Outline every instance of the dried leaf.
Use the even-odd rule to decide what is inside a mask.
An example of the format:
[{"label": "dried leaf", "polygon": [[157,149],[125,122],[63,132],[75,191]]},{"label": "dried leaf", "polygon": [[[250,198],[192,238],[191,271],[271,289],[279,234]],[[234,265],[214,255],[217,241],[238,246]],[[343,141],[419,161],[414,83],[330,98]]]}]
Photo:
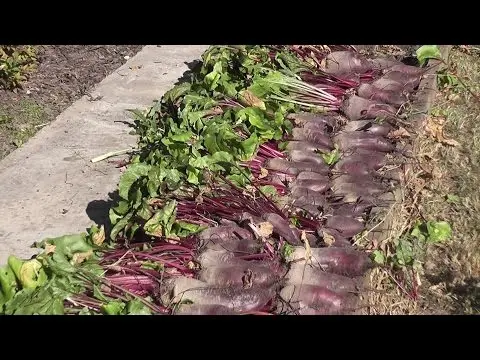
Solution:
[{"label": "dried leaf", "polygon": [[258,232],[261,237],[266,238],[270,237],[272,235],[273,231],[273,225],[269,222],[262,222],[258,224]]},{"label": "dried leaf", "polygon": [[407,138],[411,137],[411,135],[405,128],[401,127],[398,129],[390,132],[387,137],[392,139]]},{"label": "dried leaf", "polygon": [[450,139],[445,138],[444,134],[444,130],[443,126],[445,122],[445,118],[439,117],[434,118],[430,116],[427,120],[425,127],[425,132],[432,137],[438,142],[447,145],[456,147],[461,145],[456,140]]},{"label": "dried leaf", "polygon": [[105,233],[104,226],[102,225],[97,233],[94,234],[92,238],[93,243],[98,246],[102,245],[105,239]]},{"label": "dried leaf", "polygon": [[264,178],[268,176],[268,170],[264,168],[261,168],[260,171],[260,175],[257,177],[260,179]]},{"label": "dried leaf", "polygon": [[45,247],[45,254],[51,254],[55,252],[56,247],[57,246],[49,243],[47,243]]},{"label": "dried leaf", "polygon": [[256,96],[250,91],[249,90],[245,90],[240,93],[241,99],[244,104],[248,106],[255,107],[257,107],[263,110],[265,110],[266,109],[265,104],[263,101]]},{"label": "dried leaf", "polygon": [[83,252],[79,252],[74,254],[72,258],[72,261],[74,265],[77,265],[82,263],[90,258],[93,254],[93,250],[88,250],[90,251]]},{"label": "dried leaf", "polygon": [[307,233],[303,230],[301,233],[301,239],[304,243],[305,247],[305,260],[307,264],[311,262],[312,254],[311,248],[308,240],[306,234]]},{"label": "dried leaf", "polygon": [[328,246],[332,246],[335,242],[336,241],[334,237],[331,235],[323,231],[322,234],[323,239],[324,243]]}]

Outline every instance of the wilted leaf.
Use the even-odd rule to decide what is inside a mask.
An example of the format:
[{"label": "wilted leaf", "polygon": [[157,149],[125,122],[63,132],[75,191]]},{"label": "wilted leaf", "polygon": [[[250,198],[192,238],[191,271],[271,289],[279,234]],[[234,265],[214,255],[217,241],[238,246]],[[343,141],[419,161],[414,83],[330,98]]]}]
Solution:
[{"label": "wilted leaf", "polygon": [[257,177],[260,179],[267,177],[269,173],[268,170],[262,167],[260,170],[260,175]]},{"label": "wilted leaf", "polygon": [[102,224],[98,232],[97,232],[92,236],[92,240],[95,245],[100,246],[102,245],[105,239],[105,232],[104,227]]},{"label": "wilted leaf", "polygon": [[90,258],[93,254],[93,250],[88,250],[90,251],[82,252],[78,252],[73,255],[72,259],[72,263],[75,265],[81,264],[82,263]]},{"label": "wilted leaf", "polygon": [[398,129],[390,132],[387,137],[390,138],[394,139],[403,138],[407,138],[411,137],[411,135],[405,128],[401,127]]},{"label": "wilted leaf", "polygon": [[259,235],[260,234],[263,238],[267,238],[271,236],[273,232],[273,225],[269,222],[262,222],[258,224]]},{"label": "wilted leaf", "polygon": [[441,54],[439,48],[435,45],[422,45],[416,52],[417,59],[422,67],[425,63],[428,59],[439,59],[441,58]]},{"label": "wilted leaf", "polygon": [[247,90],[244,90],[239,93],[240,96],[243,104],[250,107],[257,107],[263,110],[265,110],[266,109],[265,104],[261,99],[254,95],[251,91]]},{"label": "wilted leaf", "polygon": [[460,143],[452,139],[445,138],[444,133],[444,126],[445,118],[437,118],[429,117],[426,122],[425,129],[426,133],[433,137],[437,141],[443,144],[456,147],[461,145]]},{"label": "wilted leaf", "polygon": [[332,246],[335,242],[336,241],[334,237],[328,233],[327,232],[323,232],[322,234],[324,243],[328,246]]},{"label": "wilted leaf", "polygon": [[56,246],[52,244],[46,244],[45,247],[45,254],[51,254],[55,252]]},{"label": "wilted leaf", "polygon": [[433,221],[429,221],[428,223],[427,221],[428,237],[428,241],[433,243],[442,242],[450,238],[452,233],[452,230],[450,226],[447,222],[443,221],[437,222]]}]

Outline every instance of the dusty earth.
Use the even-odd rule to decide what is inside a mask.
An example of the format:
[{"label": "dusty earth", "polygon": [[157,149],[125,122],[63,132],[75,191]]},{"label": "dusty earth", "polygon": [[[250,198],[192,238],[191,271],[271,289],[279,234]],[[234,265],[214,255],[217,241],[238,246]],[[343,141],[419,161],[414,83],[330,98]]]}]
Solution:
[{"label": "dusty earth", "polygon": [[0,160],[16,148],[20,146],[40,129],[51,121],[76,100],[89,92],[92,87],[118,68],[139,51],[144,46],[138,45],[41,45],[35,47],[38,59],[38,67],[16,92],[0,90]]}]

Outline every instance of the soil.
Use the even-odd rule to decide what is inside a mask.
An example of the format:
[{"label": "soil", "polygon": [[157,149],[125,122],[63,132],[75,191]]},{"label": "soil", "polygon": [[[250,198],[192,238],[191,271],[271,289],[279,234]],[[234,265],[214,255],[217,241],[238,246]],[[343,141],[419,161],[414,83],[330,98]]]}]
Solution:
[{"label": "soil", "polygon": [[21,145],[41,128],[53,120],[64,110],[75,101],[85,95],[97,84],[127,61],[128,57],[134,56],[144,46],[140,45],[40,45],[35,47],[38,59],[38,67],[29,77],[16,92],[0,90],[0,159]]}]

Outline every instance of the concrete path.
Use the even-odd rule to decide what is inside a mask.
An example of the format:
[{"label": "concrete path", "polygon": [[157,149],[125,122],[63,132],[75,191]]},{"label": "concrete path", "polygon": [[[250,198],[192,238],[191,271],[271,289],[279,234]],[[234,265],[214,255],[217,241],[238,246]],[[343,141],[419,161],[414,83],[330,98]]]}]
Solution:
[{"label": "concrete path", "polygon": [[36,253],[35,249],[30,248],[31,244],[44,238],[83,231],[95,221],[105,219],[110,201],[108,194],[116,189],[121,171],[106,161],[92,164],[90,159],[108,152],[124,149],[135,145],[136,138],[128,133],[132,130],[123,121],[131,121],[126,109],[147,107],[169,89],[188,68],[185,63],[198,59],[207,46],[181,46],[147,46],[128,62],[106,78],[91,92],[93,97],[102,96],[101,100],[91,101],[86,97],[77,101],[22,147],[12,153],[0,162],[0,265],[4,264],[9,254],[27,258]]}]

